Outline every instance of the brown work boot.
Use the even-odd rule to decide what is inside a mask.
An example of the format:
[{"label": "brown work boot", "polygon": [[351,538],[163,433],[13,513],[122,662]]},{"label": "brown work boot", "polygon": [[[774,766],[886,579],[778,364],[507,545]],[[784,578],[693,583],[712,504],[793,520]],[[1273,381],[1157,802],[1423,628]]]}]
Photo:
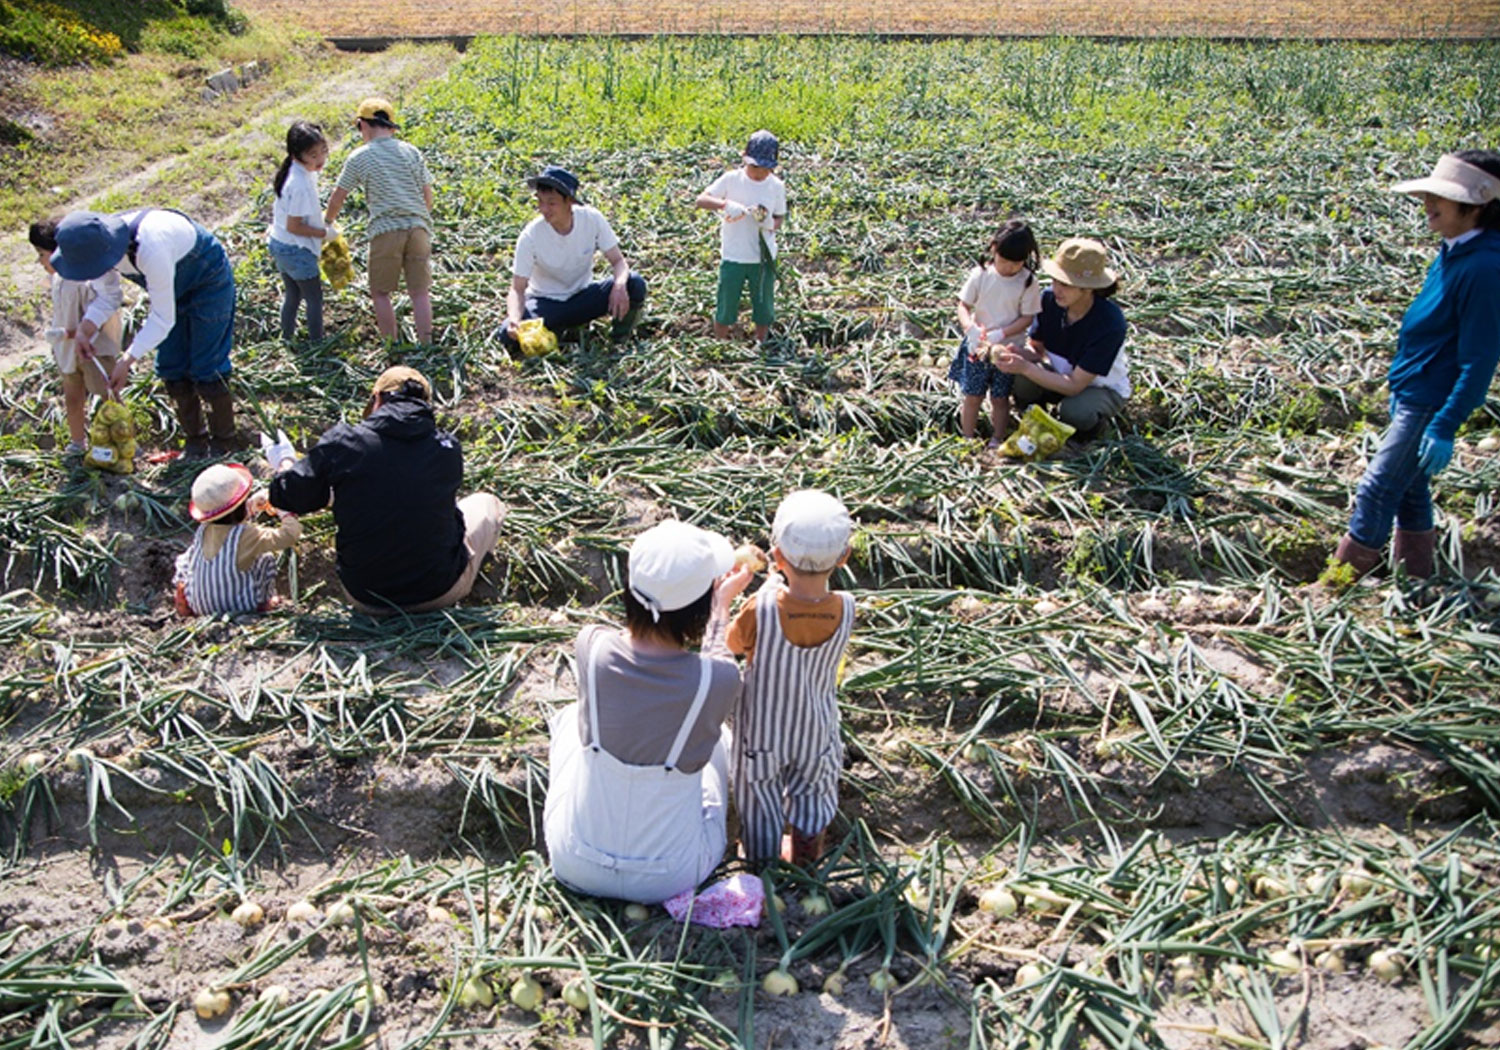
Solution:
[{"label": "brown work boot", "polygon": [[203,458],[209,454],[209,436],[196,386],[190,379],[166,381],[165,388],[175,407],[178,424],[183,434],[184,444],[183,454],[187,458]]},{"label": "brown work boot", "polygon": [[207,403],[210,439],[213,452],[220,455],[228,453],[237,449],[234,419],[233,397],[227,384],[222,378],[211,382],[196,384],[197,393]]},{"label": "brown work boot", "polygon": [[1380,564],[1384,556],[1383,551],[1365,546],[1356,541],[1346,533],[1340,540],[1331,559],[1353,567],[1356,577],[1362,577]]},{"label": "brown work boot", "polygon": [[791,830],[791,854],[790,861],[793,865],[804,868],[810,867],[820,860],[825,849],[826,831],[821,831],[811,836],[805,835],[793,826]]},{"label": "brown work boot", "polygon": [[1404,569],[1408,576],[1415,579],[1427,579],[1434,573],[1435,541],[1435,529],[1412,531],[1397,528],[1394,534],[1393,553],[1396,564]]}]

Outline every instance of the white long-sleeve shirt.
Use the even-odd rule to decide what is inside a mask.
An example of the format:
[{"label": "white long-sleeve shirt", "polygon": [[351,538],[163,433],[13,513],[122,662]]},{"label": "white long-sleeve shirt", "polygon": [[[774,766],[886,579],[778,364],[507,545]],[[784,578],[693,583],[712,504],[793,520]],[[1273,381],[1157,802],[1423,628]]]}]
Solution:
[{"label": "white long-sleeve shirt", "polygon": [[[103,310],[105,316],[120,306],[122,300],[118,274],[144,276],[151,309],[147,319],[136,335],[127,354],[138,361],[158,346],[176,324],[176,302],[175,273],[177,264],[195,250],[197,234],[192,221],[175,212],[154,208],[142,221],[138,230],[136,260],[132,266],[128,253],[117,265],[112,294],[102,292],[90,310]],[[129,211],[120,216],[128,223],[133,222],[139,211]]]}]

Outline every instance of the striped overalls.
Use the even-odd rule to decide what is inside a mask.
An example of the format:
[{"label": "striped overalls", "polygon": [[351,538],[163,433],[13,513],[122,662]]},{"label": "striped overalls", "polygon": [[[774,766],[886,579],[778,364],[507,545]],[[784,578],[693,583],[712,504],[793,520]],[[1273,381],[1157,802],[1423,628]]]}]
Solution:
[{"label": "striped overalls", "polygon": [[854,596],[842,592],[842,618],[835,634],[819,646],[801,647],[788,642],[780,627],[778,588],[773,594],[762,589],[756,603],[757,632],[753,656],[746,672],[740,707],[734,720],[733,787],[747,859],[754,863],[777,858],[786,822],[805,835],[815,835],[830,824],[837,811],[838,780],[843,758],[836,694],[836,670],[851,633],[854,617]]},{"label": "striped overalls", "polygon": [[186,599],[193,612],[198,615],[260,611],[269,600],[275,578],[276,560],[273,554],[265,554],[258,558],[249,572],[241,572],[236,565],[238,544],[246,526],[242,523],[234,526],[212,561],[203,557],[202,546],[207,527],[199,527],[190,548],[177,560],[177,579],[183,586]]}]

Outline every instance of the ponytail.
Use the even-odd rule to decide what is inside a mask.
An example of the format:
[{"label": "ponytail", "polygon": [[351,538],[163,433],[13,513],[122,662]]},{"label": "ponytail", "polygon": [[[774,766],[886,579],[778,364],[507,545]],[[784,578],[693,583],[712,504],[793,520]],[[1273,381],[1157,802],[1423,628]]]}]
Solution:
[{"label": "ponytail", "polygon": [[288,128],[286,139],[286,155],[283,159],[273,180],[274,193],[279,196],[284,188],[292,163],[313,148],[327,141],[319,125],[304,121],[296,121]]}]

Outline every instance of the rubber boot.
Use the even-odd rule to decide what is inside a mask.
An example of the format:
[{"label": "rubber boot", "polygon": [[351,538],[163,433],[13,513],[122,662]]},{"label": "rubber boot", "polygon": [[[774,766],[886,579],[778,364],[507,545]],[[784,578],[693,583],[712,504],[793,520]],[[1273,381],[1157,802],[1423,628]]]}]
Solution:
[{"label": "rubber boot", "polygon": [[206,457],[209,453],[209,437],[197,388],[190,379],[167,381],[165,385],[168,395],[174,403],[178,423],[184,438],[183,454],[186,458],[197,459]]},{"label": "rubber boot", "polygon": [[1346,533],[1340,540],[1333,555],[1334,560],[1350,565],[1354,570],[1357,577],[1362,577],[1380,564],[1383,558],[1383,552],[1360,544]]},{"label": "rubber boot", "polygon": [[201,382],[196,384],[197,392],[208,407],[209,428],[212,452],[217,455],[223,455],[236,450],[233,397],[226,382],[222,378],[207,383]]},{"label": "rubber boot", "polygon": [[794,825],[791,830],[791,863],[796,866],[806,868],[815,864],[822,856],[825,848],[826,830],[810,836],[803,834]]},{"label": "rubber boot", "polygon": [[1397,528],[1394,534],[1393,553],[1396,564],[1404,569],[1408,576],[1415,579],[1427,579],[1434,573],[1435,541],[1435,529],[1412,531]]},{"label": "rubber boot", "polygon": [[611,325],[611,341],[617,343],[623,342],[631,337],[643,311],[643,303],[632,304],[624,316]]}]

